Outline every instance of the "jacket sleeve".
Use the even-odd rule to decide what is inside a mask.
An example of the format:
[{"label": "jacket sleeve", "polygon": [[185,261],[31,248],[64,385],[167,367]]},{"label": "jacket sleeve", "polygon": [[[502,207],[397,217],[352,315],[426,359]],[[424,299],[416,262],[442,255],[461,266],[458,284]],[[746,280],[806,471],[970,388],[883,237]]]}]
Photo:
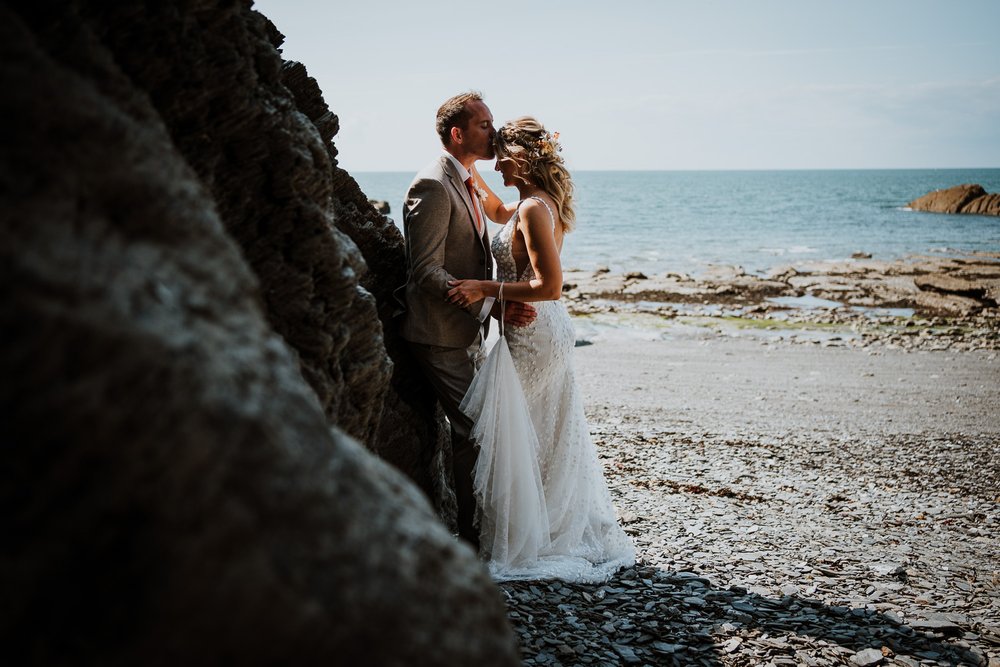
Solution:
[{"label": "jacket sleeve", "polygon": [[446,242],[450,216],[450,202],[442,183],[432,179],[422,179],[413,184],[408,194],[407,200],[405,226],[410,236],[411,268],[414,282],[422,289],[440,295],[442,299],[447,291],[447,282],[453,278],[444,268]]}]

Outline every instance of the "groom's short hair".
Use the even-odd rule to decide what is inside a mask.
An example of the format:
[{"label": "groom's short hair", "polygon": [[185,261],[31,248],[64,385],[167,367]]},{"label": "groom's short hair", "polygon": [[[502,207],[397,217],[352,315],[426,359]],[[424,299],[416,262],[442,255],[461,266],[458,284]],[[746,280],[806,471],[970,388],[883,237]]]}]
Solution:
[{"label": "groom's short hair", "polygon": [[482,94],[476,91],[470,91],[452,97],[447,100],[439,107],[436,117],[436,129],[443,145],[447,146],[450,142],[450,133],[453,126],[466,130],[472,114],[467,107],[470,102],[483,100]]}]

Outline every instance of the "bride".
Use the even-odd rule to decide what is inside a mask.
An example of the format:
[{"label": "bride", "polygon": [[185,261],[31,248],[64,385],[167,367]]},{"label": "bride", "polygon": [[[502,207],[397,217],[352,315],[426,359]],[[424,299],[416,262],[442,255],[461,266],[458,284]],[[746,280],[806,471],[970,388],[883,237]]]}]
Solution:
[{"label": "bride", "polygon": [[587,425],[573,367],[574,327],[560,298],[563,289],[560,255],[565,233],[571,230],[575,217],[572,199],[573,185],[559,153],[558,134],[551,135],[535,118],[523,117],[505,124],[495,135],[496,165],[506,186],[518,188],[519,201],[505,205],[475,173],[483,209],[490,219],[505,225],[492,241],[499,281],[459,280],[450,282],[449,301],[463,306],[488,296],[503,301],[535,302],[537,317],[531,325],[506,329],[467,393],[461,409],[475,421],[474,436],[480,449],[474,476],[480,528],[481,553],[496,580],[555,578],[579,582],[606,581],[617,569],[634,564],[634,546],[619,525]]}]

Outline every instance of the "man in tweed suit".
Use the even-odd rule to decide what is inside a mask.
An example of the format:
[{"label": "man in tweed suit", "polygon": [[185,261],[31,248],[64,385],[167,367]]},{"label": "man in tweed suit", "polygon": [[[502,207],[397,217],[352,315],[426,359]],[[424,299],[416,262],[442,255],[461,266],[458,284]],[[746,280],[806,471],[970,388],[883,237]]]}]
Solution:
[{"label": "man in tweed suit", "polygon": [[485,219],[471,172],[475,161],[494,158],[493,140],[495,132],[492,115],[479,94],[472,92],[451,97],[437,111],[436,127],[445,151],[417,174],[409,188],[403,209],[408,276],[401,290],[406,309],[401,330],[423,372],[431,384],[452,426],[453,456],[459,535],[477,547],[479,539],[473,525],[475,506],[471,477],[477,454],[469,436],[473,424],[458,408],[483,358],[482,343],[488,329],[490,315],[501,316],[511,325],[528,325],[534,318],[534,309],[525,304],[510,303],[502,315],[491,298],[460,306],[447,302],[448,281],[456,279],[492,279],[493,265]]}]

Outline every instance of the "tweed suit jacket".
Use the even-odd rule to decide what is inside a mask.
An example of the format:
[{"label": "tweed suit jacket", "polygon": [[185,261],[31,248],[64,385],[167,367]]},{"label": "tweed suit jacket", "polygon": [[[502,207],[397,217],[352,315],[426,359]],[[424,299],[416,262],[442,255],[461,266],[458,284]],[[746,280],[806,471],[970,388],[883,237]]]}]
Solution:
[{"label": "tweed suit jacket", "polygon": [[491,279],[493,275],[493,262],[487,229],[480,237],[476,228],[474,206],[466,186],[449,158],[442,154],[418,173],[409,188],[403,207],[403,219],[406,244],[407,281],[398,291],[405,306],[401,332],[404,339],[418,343],[448,347],[465,347],[471,345],[482,326],[478,318],[483,306],[482,299],[464,309],[447,302],[448,281],[454,279]]}]

